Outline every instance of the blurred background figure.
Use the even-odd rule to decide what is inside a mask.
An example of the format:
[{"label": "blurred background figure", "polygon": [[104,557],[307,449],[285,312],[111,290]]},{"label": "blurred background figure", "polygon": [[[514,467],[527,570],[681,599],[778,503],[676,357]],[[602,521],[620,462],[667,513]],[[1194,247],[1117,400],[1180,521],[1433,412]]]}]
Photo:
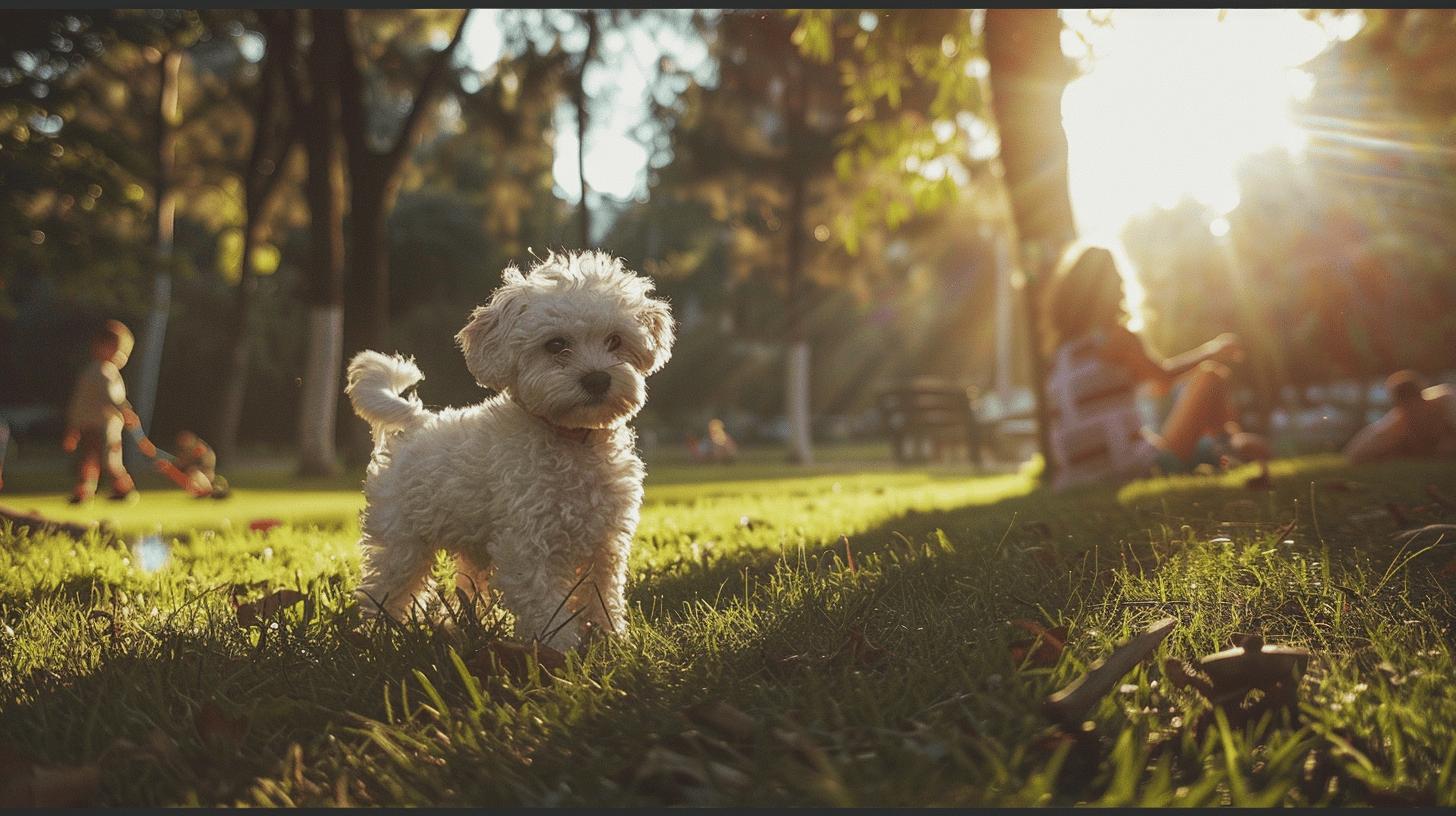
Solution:
[{"label": "blurred background figure", "polygon": [[[1128,328],[1123,281],[1112,252],[1102,246],[1072,247],[1054,272],[1046,300],[1046,347],[1051,364],[1046,388],[1052,409],[1051,440],[1056,466],[1055,489],[1091,483],[1115,484],[1158,471],[1167,474],[1193,472],[1199,465],[1222,466],[1230,455],[1244,461],[1259,461],[1266,476],[1269,448],[1262,438],[1243,432],[1230,398],[1230,370],[1226,364],[1241,361],[1244,352],[1237,337],[1227,332],[1183,354],[1162,360],[1148,350],[1141,338]],[[1145,382],[1171,394],[1159,428],[1144,428],[1136,403],[1136,388]]]},{"label": "blurred background figure", "polygon": [[186,477],[189,491],[200,498],[205,497],[221,498],[229,492],[227,481],[216,473],[217,456],[212,447],[191,431],[183,430],[177,434],[175,440],[176,448],[174,466]]},{"label": "blurred background figure", "polygon": [[1456,456],[1456,387],[1445,383],[1422,389],[1422,380],[1417,372],[1408,369],[1395,372],[1386,380],[1386,389],[1392,401],[1392,409],[1378,420],[1360,430],[1344,449],[1345,455],[1355,464],[1388,459],[1427,456]]},{"label": "blurred background figure", "polygon": [[135,493],[134,482],[124,466],[122,456],[122,427],[139,427],[139,419],[128,403],[120,369],[126,365],[134,344],[133,335],[125,325],[115,320],[108,320],[91,338],[91,361],[81,370],[74,385],[67,413],[67,430],[62,443],[63,450],[75,454],[76,479],[70,499],[73,504],[93,498],[103,465],[111,483],[111,500],[125,500]]},{"label": "blurred background figure", "polygon": [[709,462],[730,464],[737,460],[737,443],[727,431],[724,422],[718,418],[713,418],[708,424],[707,437],[704,441],[704,458]]}]

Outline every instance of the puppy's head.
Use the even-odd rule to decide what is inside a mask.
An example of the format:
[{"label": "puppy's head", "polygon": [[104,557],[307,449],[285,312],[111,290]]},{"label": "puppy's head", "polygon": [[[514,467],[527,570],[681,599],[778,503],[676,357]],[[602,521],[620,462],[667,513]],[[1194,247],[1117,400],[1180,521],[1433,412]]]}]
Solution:
[{"label": "puppy's head", "polygon": [[552,423],[569,428],[609,428],[626,421],[640,410],[646,399],[645,379],[667,363],[674,339],[673,322],[667,302],[651,297],[654,287],[651,280],[623,268],[621,261],[599,251],[550,255],[524,275],[513,266],[504,271],[504,282],[486,304],[475,309],[468,324],[455,336],[479,385],[510,393],[528,411]]}]

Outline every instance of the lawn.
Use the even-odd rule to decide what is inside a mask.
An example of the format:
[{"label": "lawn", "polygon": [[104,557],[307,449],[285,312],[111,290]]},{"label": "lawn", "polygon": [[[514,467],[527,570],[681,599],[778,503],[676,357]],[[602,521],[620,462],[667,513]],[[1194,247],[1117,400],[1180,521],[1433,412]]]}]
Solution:
[{"label": "lawn", "polygon": [[[446,609],[447,625],[359,626],[351,591],[359,573],[353,533],[359,498],[348,478],[291,491],[281,478],[240,479],[233,499],[212,503],[154,489],[133,505],[68,508],[55,496],[0,494],[0,505],[72,518],[109,514],[121,541],[0,538],[0,796],[120,805],[635,805],[686,804],[919,805],[1456,804],[1456,695],[1452,695],[1455,547],[1435,532],[1396,541],[1394,532],[1456,519],[1456,468],[1424,462],[1351,469],[1332,456],[1278,462],[1272,492],[1244,490],[1245,472],[1048,496],[1019,474],[978,476],[952,468],[914,470],[833,460],[791,479],[769,459],[726,468],[654,462],[633,561],[629,636],[541,669],[502,641],[510,622],[490,609]],[[1162,661],[1215,653],[1249,632],[1314,653],[1297,691],[1297,709],[1245,723],[1170,682]],[[1088,711],[1086,728],[1056,729],[1042,712],[1042,701],[1150,623],[1171,615],[1174,630]],[[285,588],[307,597],[277,610],[245,605]],[[257,517],[289,522],[264,534],[247,529]],[[236,604],[259,619],[243,626]]]}]

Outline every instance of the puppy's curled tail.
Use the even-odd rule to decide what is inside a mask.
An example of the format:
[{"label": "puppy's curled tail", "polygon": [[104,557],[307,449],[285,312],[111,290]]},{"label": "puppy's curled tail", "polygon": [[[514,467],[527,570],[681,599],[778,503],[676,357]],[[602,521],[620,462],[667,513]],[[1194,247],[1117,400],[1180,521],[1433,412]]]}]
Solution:
[{"label": "puppy's curled tail", "polygon": [[372,435],[377,445],[389,432],[408,430],[422,423],[429,413],[417,396],[412,394],[407,399],[401,394],[423,379],[423,375],[413,361],[396,355],[389,355],[367,350],[354,355],[348,366],[345,392],[349,397],[356,413],[370,424]]}]

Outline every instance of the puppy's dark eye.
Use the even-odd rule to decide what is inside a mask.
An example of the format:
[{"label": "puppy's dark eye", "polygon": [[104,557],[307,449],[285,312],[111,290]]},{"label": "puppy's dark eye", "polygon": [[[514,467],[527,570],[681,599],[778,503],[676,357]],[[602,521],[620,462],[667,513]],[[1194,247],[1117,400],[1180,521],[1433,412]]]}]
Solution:
[{"label": "puppy's dark eye", "polygon": [[619,336],[614,333],[606,338],[606,347],[608,351],[615,351],[621,346],[621,340]]},{"label": "puppy's dark eye", "polygon": [[549,340],[543,345],[547,352],[553,354],[558,354],[570,347],[568,342],[565,338],[557,337]]}]

